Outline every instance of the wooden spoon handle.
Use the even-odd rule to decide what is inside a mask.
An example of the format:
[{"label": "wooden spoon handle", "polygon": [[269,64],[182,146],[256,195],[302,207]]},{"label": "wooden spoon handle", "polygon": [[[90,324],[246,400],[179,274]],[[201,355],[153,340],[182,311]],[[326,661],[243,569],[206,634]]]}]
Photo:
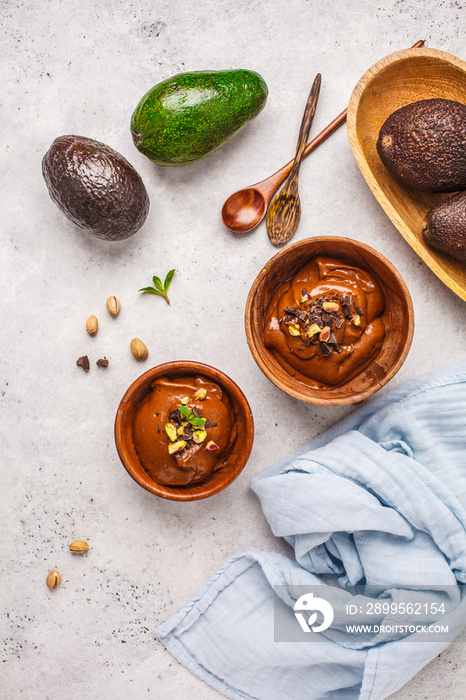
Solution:
[{"label": "wooden spoon handle", "polygon": [[[275,192],[279,186],[286,178],[292,170],[294,159],[293,159],[274,174],[254,186],[261,191],[264,197]],[[312,140],[307,144],[302,157],[304,159],[341,125],[346,120],[347,114],[347,109],[340,114]]]},{"label": "wooden spoon handle", "polygon": [[320,92],[321,82],[321,74],[318,73],[313,83],[308,99],[301,124],[298,139],[296,153],[290,176],[290,180],[297,176],[304,153],[309,134],[313,121]]},{"label": "wooden spoon handle", "polygon": [[[271,196],[290,173],[295,160],[292,160],[275,173],[264,180],[253,186],[261,190],[264,197]],[[347,114],[347,109],[344,109],[338,116],[313,139],[307,145],[304,151],[303,158],[307,157],[315,149],[325,140],[346,120]],[[419,40],[410,48],[421,48],[424,44],[424,40]]]}]

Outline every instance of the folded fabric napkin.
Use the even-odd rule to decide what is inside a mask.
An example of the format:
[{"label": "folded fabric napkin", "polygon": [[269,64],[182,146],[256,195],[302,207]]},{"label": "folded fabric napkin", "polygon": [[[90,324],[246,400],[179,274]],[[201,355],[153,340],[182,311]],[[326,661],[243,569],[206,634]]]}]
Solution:
[{"label": "folded fabric napkin", "polygon": [[397,636],[357,635],[340,630],[312,642],[274,642],[274,586],[283,587],[282,608],[294,619],[292,586],[332,586],[331,577],[336,577],[341,590],[351,596],[353,586],[364,584],[377,587],[388,600],[395,599],[394,587],[411,589],[417,586],[447,587],[453,611],[445,618],[454,634],[460,632],[466,618],[466,601],[461,584],[466,584],[466,361],[417,378],[371,400],[322,435],[252,479],[251,483],[275,536],[282,537],[294,548],[295,560],[279,553],[250,551],[230,558],[185,609],[157,628],[155,634],[181,663],[227,697],[245,700],[321,700],[382,699],[395,692],[450,643],[443,641],[418,641],[414,634],[408,642]]}]

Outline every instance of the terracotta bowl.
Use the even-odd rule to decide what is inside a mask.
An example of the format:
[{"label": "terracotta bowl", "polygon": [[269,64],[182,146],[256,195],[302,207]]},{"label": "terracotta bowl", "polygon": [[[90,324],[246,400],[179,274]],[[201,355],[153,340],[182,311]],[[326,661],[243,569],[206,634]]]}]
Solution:
[{"label": "terracotta bowl", "polygon": [[[252,285],[246,304],[245,321],[248,344],[255,360],[266,376],[278,387],[291,396],[308,403],[323,405],[338,405],[359,402],[367,398],[387,383],[396,373],[404,362],[411,344],[414,327],[414,316],[411,298],[405,282],[392,264],[378,252],[365,244],[347,238],[326,236],[305,239],[287,247],[272,258],[261,271]],[[382,287],[385,297],[384,321],[386,330],[386,336],[380,353],[365,370],[342,386],[325,389],[314,389],[298,381],[284,370],[264,344],[263,334],[264,322],[270,299],[279,285],[289,279],[312,258],[319,255],[331,256],[365,269],[375,275]]]},{"label": "terracotta bowl", "polygon": [[[226,488],[242,471],[249,457],[252,447],[254,435],[254,426],[252,414],[247,400],[240,388],[224,373],[210,366],[191,361],[178,361],[159,365],[150,369],[135,380],[125,393],[118,407],[115,422],[115,438],[117,450],[123,465],[134,480],[148,491],[163,498],[180,501],[189,501],[202,499],[213,495]],[[133,423],[140,404],[149,392],[151,384],[155,379],[162,376],[173,377],[188,376],[203,375],[219,384],[229,397],[235,412],[238,429],[238,434],[225,466],[217,471],[206,481],[197,485],[170,487],[157,484],[144,470],[136,453],[133,442]]]}]

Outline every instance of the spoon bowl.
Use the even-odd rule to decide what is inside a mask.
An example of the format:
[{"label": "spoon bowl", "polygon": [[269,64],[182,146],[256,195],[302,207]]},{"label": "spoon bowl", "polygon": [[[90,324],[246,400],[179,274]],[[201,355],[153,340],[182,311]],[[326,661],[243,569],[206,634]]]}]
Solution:
[{"label": "spoon bowl", "polygon": [[231,195],[225,202],[222,209],[222,219],[226,226],[236,233],[245,233],[253,229],[261,222],[265,215],[267,208],[267,203],[262,193],[256,188],[252,186],[241,190]]}]

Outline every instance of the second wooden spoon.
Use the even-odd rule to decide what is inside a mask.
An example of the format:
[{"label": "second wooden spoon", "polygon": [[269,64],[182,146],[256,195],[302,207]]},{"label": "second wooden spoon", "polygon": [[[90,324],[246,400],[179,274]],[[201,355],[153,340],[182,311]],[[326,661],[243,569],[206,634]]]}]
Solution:
[{"label": "second wooden spoon", "polygon": [[314,116],[320,91],[321,81],[321,75],[317,74],[310,92],[301,124],[298,140],[296,154],[290,174],[283,187],[273,199],[268,210],[266,222],[267,233],[272,243],[277,246],[283,245],[289,241],[298,227],[301,215],[301,208],[298,190],[298,184],[299,170]]}]

